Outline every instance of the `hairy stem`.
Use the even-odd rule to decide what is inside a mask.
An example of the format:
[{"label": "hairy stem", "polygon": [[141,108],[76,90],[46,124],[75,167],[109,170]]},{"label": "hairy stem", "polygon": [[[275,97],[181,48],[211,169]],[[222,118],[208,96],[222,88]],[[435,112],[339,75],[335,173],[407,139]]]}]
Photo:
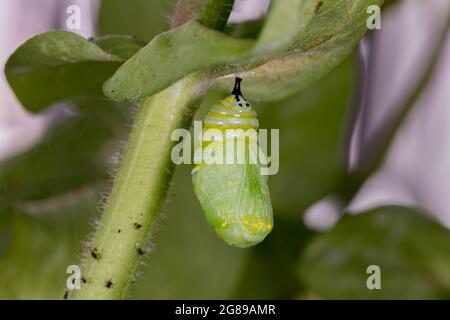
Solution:
[{"label": "hairy stem", "polygon": [[[136,117],[123,161],[118,171],[113,188],[101,218],[94,238],[86,249],[85,264],[82,271],[82,285],[80,290],[76,290],[71,297],[75,299],[116,299],[123,298],[136,270],[140,256],[145,255],[148,240],[156,217],[164,200],[173,172],[171,157],[171,149],[176,142],[171,142],[171,135],[174,129],[188,127],[199,100],[211,85],[212,79],[210,73],[204,72],[188,76],[155,95],[144,100]],[[187,5],[195,4],[194,10],[200,10],[199,20],[206,22],[208,27],[220,28],[228,19],[234,0],[193,0],[187,1],[181,0],[177,7],[176,18],[179,10],[183,9],[183,3]],[[179,14],[179,23],[193,15],[192,10],[188,10],[185,16]],[[214,18],[221,22],[214,23]]]},{"label": "hairy stem", "polygon": [[191,20],[192,19],[197,19],[200,14],[201,7],[203,0],[178,0],[174,16],[172,20],[171,27],[174,28],[178,27]]},{"label": "hairy stem", "polygon": [[203,0],[204,3],[200,19],[199,19],[201,23],[210,28],[218,30],[224,30],[227,24],[228,18],[230,14],[234,4],[234,0]]},{"label": "hairy stem", "polygon": [[177,4],[176,11],[172,23],[172,28],[178,27],[192,19],[197,19],[204,25],[210,28],[218,30],[224,30],[225,28],[235,0],[180,0]]},{"label": "hairy stem", "polygon": [[81,290],[75,290],[73,298],[80,299],[113,299],[122,298],[134,274],[140,256],[145,254],[150,231],[165,195],[173,170],[170,155],[174,142],[170,141],[172,132],[175,128],[188,127],[199,98],[207,88],[208,81],[198,75],[187,77],[143,102],[136,117],[134,126],[130,135],[127,149],[105,209],[102,215],[95,237],[89,245],[82,274],[83,278]]}]

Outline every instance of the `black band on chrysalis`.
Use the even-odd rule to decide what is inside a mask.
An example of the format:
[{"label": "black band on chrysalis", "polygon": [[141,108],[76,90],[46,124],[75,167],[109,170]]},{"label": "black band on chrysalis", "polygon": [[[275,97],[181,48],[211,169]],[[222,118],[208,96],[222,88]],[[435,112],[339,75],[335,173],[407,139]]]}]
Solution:
[{"label": "black band on chrysalis", "polygon": [[236,100],[239,101],[240,101],[239,96],[242,96],[241,89],[241,84],[242,78],[238,77],[236,77],[235,80],[234,88],[233,89],[232,94],[235,95]]}]

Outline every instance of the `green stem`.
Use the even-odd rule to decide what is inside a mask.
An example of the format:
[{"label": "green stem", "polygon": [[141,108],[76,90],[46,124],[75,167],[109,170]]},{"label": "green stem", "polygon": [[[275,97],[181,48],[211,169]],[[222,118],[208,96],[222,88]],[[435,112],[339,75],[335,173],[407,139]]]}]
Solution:
[{"label": "green stem", "polygon": [[225,29],[230,14],[235,0],[180,0],[177,5],[174,17],[172,23],[172,28],[178,27],[192,19],[197,19],[204,25],[210,28],[221,31]]},{"label": "green stem", "polygon": [[204,0],[203,10],[199,21],[206,26],[213,29],[220,30],[224,30],[227,24],[228,18],[232,10],[234,4],[234,0]]},{"label": "green stem", "polygon": [[159,211],[172,175],[173,167],[171,160],[171,150],[175,142],[170,141],[173,129],[188,127],[199,98],[208,87],[209,82],[205,76],[193,75],[182,80],[152,97],[146,99],[140,107],[129,140],[123,162],[117,174],[113,189],[107,203],[94,238],[88,247],[82,272],[83,280],[81,290],[74,290],[73,299],[113,299],[122,298],[134,274],[140,256],[147,252],[148,239],[156,216]]},{"label": "green stem", "polygon": [[176,28],[191,20],[192,19],[196,19],[201,11],[201,8],[203,0],[178,0],[174,16],[172,20],[171,27]]},{"label": "green stem", "polygon": [[[213,78],[208,72],[188,76],[155,95],[144,100],[136,117],[123,161],[118,171],[113,188],[101,218],[94,238],[87,249],[82,275],[82,285],[80,290],[76,290],[71,297],[75,299],[116,299],[123,298],[136,270],[140,256],[148,252],[147,244],[156,217],[166,196],[167,189],[173,173],[173,165],[171,159],[171,151],[176,142],[171,141],[172,131],[178,128],[187,128],[198,105],[199,100],[209,88]],[[206,22],[209,27],[220,27],[228,18],[234,0],[182,0],[178,3],[176,15],[179,24],[192,18],[194,9],[200,12],[199,20]],[[187,4],[189,11],[179,12]],[[222,21],[215,24],[213,18]],[[188,5],[195,5],[192,9]]]}]

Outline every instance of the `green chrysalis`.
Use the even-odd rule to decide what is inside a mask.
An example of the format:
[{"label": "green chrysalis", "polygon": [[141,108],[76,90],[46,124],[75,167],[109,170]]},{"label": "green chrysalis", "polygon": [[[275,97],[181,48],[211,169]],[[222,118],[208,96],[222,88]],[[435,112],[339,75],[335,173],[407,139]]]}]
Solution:
[{"label": "green chrysalis", "polygon": [[256,158],[255,150],[249,147],[250,143],[245,140],[244,130],[250,129],[256,131],[259,126],[256,113],[250,104],[244,98],[240,89],[241,78],[236,78],[234,89],[231,95],[213,105],[204,121],[203,132],[210,129],[215,129],[222,133],[223,139],[218,139],[201,143],[204,154],[221,144],[224,150],[229,146],[233,146],[239,139],[244,140],[244,150],[238,148],[233,158],[241,157],[244,162],[227,162],[208,164],[204,162],[194,167],[192,175],[194,190],[205,213],[207,220],[221,238],[230,245],[243,248],[254,245],[262,241],[273,228],[272,208],[267,181],[267,176],[261,175],[261,163],[249,161]]}]

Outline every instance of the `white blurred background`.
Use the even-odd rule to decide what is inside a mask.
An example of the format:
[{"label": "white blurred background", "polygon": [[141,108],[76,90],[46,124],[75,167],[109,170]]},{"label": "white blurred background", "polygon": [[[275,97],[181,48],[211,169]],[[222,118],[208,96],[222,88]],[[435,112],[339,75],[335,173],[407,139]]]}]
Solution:
[{"label": "white blurred background", "polygon": [[[450,229],[450,39],[447,39],[443,59],[439,62],[431,80],[398,131],[381,168],[369,178],[347,208],[343,208],[335,197],[329,196],[309,208],[305,216],[305,223],[312,228],[323,230],[331,228],[339,219],[341,210],[358,212],[384,205],[395,205],[416,206],[432,213],[442,223]],[[350,154],[350,169],[357,169],[362,155],[370,151],[371,147],[368,143],[386,120],[397,114],[405,99],[415,87],[430,59],[449,17],[450,0],[406,0],[398,2],[382,14],[382,28],[371,33],[369,59],[368,92],[359,117],[353,133]]]}]

